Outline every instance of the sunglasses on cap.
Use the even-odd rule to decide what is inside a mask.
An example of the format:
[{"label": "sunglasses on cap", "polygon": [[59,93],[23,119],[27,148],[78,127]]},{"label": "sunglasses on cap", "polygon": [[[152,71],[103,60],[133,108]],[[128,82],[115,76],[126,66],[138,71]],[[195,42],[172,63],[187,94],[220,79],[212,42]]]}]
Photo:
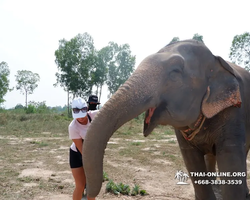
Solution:
[{"label": "sunglasses on cap", "polygon": [[83,112],[87,112],[87,107],[84,107],[80,109],[79,108],[75,108],[71,109],[73,110],[73,113],[78,114],[81,110]]}]

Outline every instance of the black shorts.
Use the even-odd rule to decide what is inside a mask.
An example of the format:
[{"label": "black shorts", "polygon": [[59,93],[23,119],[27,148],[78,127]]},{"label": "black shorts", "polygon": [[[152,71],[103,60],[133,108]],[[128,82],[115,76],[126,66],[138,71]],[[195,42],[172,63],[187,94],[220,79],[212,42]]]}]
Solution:
[{"label": "black shorts", "polygon": [[82,153],[81,155],[80,151],[74,152],[76,151],[73,151],[70,147],[69,159],[70,167],[73,168],[78,168],[83,166],[82,159]]}]

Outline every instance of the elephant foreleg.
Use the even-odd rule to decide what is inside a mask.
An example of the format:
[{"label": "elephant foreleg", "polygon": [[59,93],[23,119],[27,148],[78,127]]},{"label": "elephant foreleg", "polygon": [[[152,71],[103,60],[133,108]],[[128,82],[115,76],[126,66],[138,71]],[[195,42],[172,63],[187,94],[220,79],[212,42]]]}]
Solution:
[{"label": "elephant foreleg", "polygon": [[216,200],[216,198],[211,185],[209,184],[198,184],[199,181],[208,181],[211,179],[208,177],[193,176],[190,172],[198,172],[198,173],[202,172],[206,173],[207,172],[206,163],[205,165],[204,155],[201,151],[194,147],[190,146],[188,142],[184,139],[180,132],[176,131],[176,134],[184,161],[187,169],[189,173],[194,187],[195,193],[195,200]]},{"label": "elephant foreleg", "polygon": [[[216,172],[216,157],[212,154],[206,154],[204,157],[206,165],[207,171],[210,172]],[[218,199],[222,199],[220,187],[219,183],[217,186],[217,184],[213,184],[212,187],[216,196]],[[216,176],[211,176],[210,178],[215,181],[216,180]]]},{"label": "elephant foreleg", "polygon": [[224,145],[220,152],[216,155],[219,171],[221,172],[225,172],[231,175],[226,176],[223,176],[219,178],[226,184],[221,185],[223,199],[231,200],[240,199],[246,199],[247,194],[246,187],[247,189],[246,180],[246,171],[245,148],[243,144],[241,145],[236,145],[230,144],[232,145],[226,144],[228,145]]},{"label": "elephant foreleg", "polygon": [[212,154],[206,154],[204,157],[206,165],[207,171],[210,172],[215,172],[216,170],[215,165],[216,167],[216,157]]}]

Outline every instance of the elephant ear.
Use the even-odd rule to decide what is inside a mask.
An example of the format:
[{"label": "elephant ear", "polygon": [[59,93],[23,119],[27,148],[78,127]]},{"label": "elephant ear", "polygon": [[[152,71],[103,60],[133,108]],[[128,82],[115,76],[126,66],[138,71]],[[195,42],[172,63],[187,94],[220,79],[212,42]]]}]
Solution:
[{"label": "elephant ear", "polygon": [[209,79],[209,85],[206,93],[202,103],[202,111],[205,117],[210,118],[211,118],[226,108],[233,106],[240,107],[241,103],[241,97],[239,88],[239,84],[236,78],[236,74],[233,68],[233,67],[220,57],[216,57],[216,62],[218,66],[214,66],[217,68],[212,67],[211,72],[210,70],[211,75]]}]

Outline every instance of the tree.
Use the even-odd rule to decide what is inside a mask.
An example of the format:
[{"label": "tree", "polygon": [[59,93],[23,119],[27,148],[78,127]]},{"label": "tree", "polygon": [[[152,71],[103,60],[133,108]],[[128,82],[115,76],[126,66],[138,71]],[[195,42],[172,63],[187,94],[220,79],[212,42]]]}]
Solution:
[{"label": "tree", "polygon": [[21,91],[21,93],[25,94],[25,104],[27,108],[27,96],[28,94],[32,94],[35,88],[37,88],[38,84],[36,83],[40,81],[40,76],[36,73],[30,72],[32,71],[24,70],[18,70],[17,73],[16,78],[17,84],[16,89]]},{"label": "tree", "polygon": [[93,70],[96,59],[96,54],[92,37],[87,33],[79,34],[73,38],[69,42],[64,39],[59,41],[59,48],[55,52],[55,57],[56,57],[55,61],[57,65],[59,72],[56,72],[57,82],[54,86],[60,85],[65,91],[70,92],[75,96],[86,96],[90,94],[92,90],[93,84],[91,80],[91,76],[90,75]]},{"label": "tree", "polygon": [[[97,88],[96,95],[100,96],[99,97],[99,101],[101,101],[101,97],[102,89],[103,86],[107,80],[108,67],[110,62],[112,59],[112,48],[109,47],[111,46],[106,46],[97,52],[97,58],[96,67],[93,73],[92,72],[92,77],[94,85],[96,85]],[[99,95],[98,93],[99,90]]]},{"label": "tree", "polygon": [[229,57],[231,60],[233,62],[239,65],[241,65],[242,64],[245,68],[246,70],[250,71],[250,33],[248,32],[246,32],[241,35],[236,35],[233,39],[232,44],[230,48],[230,52]]},{"label": "tree", "polygon": [[131,55],[130,47],[128,44],[120,45],[120,46],[114,42],[110,42],[109,45],[111,52],[112,59],[110,60],[108,68],[108,75],[106,83],[107,83],[110,94],[110,95],[114,94],[121,85],[127,80],[134,70],[135,60],[135,56]]},{"label": "tree", "polygon": [[170,44],[174,43],[178,41],[180,41],[179,37],[175,37],[168,43]]},{"label": "tree", "polygon": [[1,62],[0,65],[0,104],[4,102],[5,100],[3,98],[9,89],[9,80],[8,78],[10,74],[10,71],[7,63],[5,62]]},{"label": "tree", "polygon": [[59,48],[55,52],[55,58],[56,56],[55,62],[57,65],[59,72],[56,73],[57,82],[54,86],[60,85],[64,90],[68,92],[68,115],[70,115],[69,106],[69,97],[71,92],[74,96],[78,96],[85,97],[92,92],[93,82],[91,79],[91,74],[94,68],[96,60],[96,51],[95,51],[93,38],[86,32],[83,34],[79,34],[73,38],[69,41],[65,40],[66,39],[59,40]]},{"label": "tree", "polygon": [[24,109],[23,105],[21,104],[17,104],[15,107],[15,109]]},{"label": "tree", "polygon": [[203,36],[198,34],[197,32],[196,35],[195,33],[192,39],[199,41],[203,43],[204,43],[203,38]]},{"label": "tree", "polygon": [[[192,39],[199,41],[203,43],[204,43],[203,38],[203,36],[198,34],[197,32],[196,35],[195,33]],[[168,43],[170,44],[180,41],[179,37],[175,37]]]}]

